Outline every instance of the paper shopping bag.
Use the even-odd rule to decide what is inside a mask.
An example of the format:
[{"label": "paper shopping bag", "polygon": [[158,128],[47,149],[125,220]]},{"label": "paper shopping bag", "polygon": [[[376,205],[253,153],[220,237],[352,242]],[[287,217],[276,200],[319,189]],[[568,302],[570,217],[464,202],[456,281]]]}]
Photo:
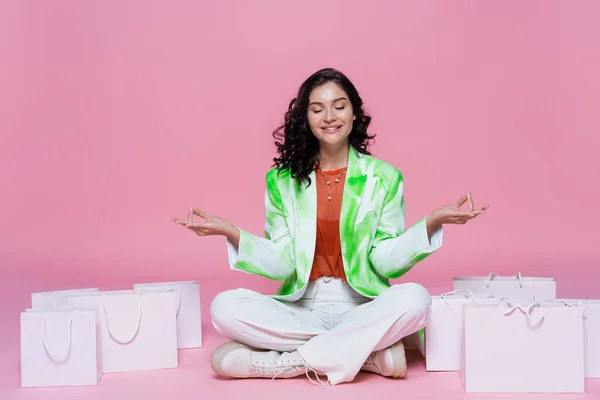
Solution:
[{"label": "paper shopping bag", "polygon": [[172,290],[153,293],[137,293],[131,289],[120,291],[103,291],[85,294],[80,293],[67,298],[69,306],[78,307],[94,307],[98,312],[100,323],[100,330],[103,362],[102,367],[104,373],[176,368],[178,362],[177,355],[176,312],[175,294]]},{"label": "paper shopping bag", "polygon": [[134,285],[135,290],[141,292],[150,292],[158,290],[171,289],[175,292],[177,305],[176,312],[178,349],[195,348],[202,347],[201,313],[200,290],[198,282],[194,281],[182,281],[178,282],[142,283]]},{"label": "paper shopping bag", "polygon": [[584,355],[583,332],[583,312],[582,308],[534,303],[524,307],[511,300],[511,305],[485,305],[465,304],[463,308],[464,331],[462,348],[461,377],[466,392],[495,392],[580,393],[584,392]]},{"label": "paper shopping bag", "polygon": [[44,309],[35,310],[31,309],[21,313],[21,387],[75,386],[96,385],[102,376],[101,354],[98,333],[97,314],[95,310],[89,309]]},{"label": "paper shopping bag", "polygon": [[524,277],[519,273],[511,277],[501,277],[492,272],[487,277],[483,276],[468,276],[454,277],[453,282],[453,290],[460,290],[464,289],[469,290],[477,297],[486,297],[491,296],[499,298],[505,297],[509,297],[518,302],[527,303],[533,302],[534,297],[536,300],[549,299],[556,299],[556,283],[554,278],[546,277]]},{"label": "paper shopping bag", "polygon": [[492,298],[476,298],[468,289],[444,293],[439,296],[432,296],[427,324],[425,330],[425,350],[426,370],[431,371],[459,371],[461,364],[461,346],[463,327],[463,304],[498,304],[500,299]]},{"label": "paper shopping bag", "polygon": [[100,290],[97,288],[83,288],[79,289],[72,289],[43,292],[31,293],[31,309],[44,309],[62,307],[67,306],[67,296],[79,293],[95,292]]},{"label": "paper shopping bag", "polygon": [[584,323],[584,339],[585,361],[585,377],[592,378],[600,378],[600,300],[580,299],[558,299],[555,301],[573,307],[579,307],[583,309]]}]

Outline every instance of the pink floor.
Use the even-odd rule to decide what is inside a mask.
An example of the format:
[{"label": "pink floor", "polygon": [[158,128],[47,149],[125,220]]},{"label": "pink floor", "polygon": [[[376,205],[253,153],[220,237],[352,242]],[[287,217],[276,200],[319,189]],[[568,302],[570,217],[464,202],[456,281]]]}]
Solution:
[{"label": "pink floor", "polygon": [[[0,400],[27,399],[112,399],[222,399],[251,398],[287,400],[298,399],[325,399],[335,394],[346,400],[367,398],[430,399],[470,399],[521,398],[600,399],[600,380],[586,380],[586,394],[540,394],[524,395],[514,394],[465,394],[457,373],[427,373],[424,368],[424,361],[414,354],[409,354],[409,377],[404,380],[392,380],[368,373],[360,373],[354,382],[333,387],[321,387],[313,385],[305,378],[301,377],[288,380],[260,380],[234,381],[217,378],[210,369],[209,362],[211,351],[225,339],[216,334],[209,322],[208,307],[216,292],[241,285],[267,293],[273,286],[257,286],[256,282],[261,282],[245,275],[232,273],[224,277],[200,279],[202,301],[204,344],[203,348],[179,351],[179,368],[172,370],[105,374],[97,387],[43,388],[20,389],[19,345],[19,312],[30,304],[29,295],[32,291],[38,291],[87,286],[91,281],[73,278],[68,285],[45,280],[21,282],[0,282],[5,287],[0,293],[0,316],[2,323],[0,342],[2,346],[0,369]],[[592,286],[585,282],[563,282],[559,296],[592,296]],[[133,282],[125,281],[99,286],[104,289],[126,287]],[[433,295],[449,288],[427,287]]]}]

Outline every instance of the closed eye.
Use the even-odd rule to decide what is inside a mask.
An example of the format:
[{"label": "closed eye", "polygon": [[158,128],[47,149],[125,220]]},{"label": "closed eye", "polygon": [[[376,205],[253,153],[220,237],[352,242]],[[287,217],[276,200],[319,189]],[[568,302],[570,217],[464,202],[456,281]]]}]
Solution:
[{"label": "closed eye", "polygon": [[[335,107],[335,109],[341,111],[345,109],[345,106],[340,106],[342,107]],[[323,110],[313,110],[313,113],[316,114],[320,113]]]}]

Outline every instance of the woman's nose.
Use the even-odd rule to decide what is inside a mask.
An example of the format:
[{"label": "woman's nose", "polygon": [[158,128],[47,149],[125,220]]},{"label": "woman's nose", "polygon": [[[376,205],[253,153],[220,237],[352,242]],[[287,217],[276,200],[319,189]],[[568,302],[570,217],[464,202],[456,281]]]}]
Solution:
[{"label": "woman's nose", "polygon": [[325,113],[324,118],[324,122],[329,123],[333,122],[336,119],[335,114],[333,111],[334,110],[326,110]]}]

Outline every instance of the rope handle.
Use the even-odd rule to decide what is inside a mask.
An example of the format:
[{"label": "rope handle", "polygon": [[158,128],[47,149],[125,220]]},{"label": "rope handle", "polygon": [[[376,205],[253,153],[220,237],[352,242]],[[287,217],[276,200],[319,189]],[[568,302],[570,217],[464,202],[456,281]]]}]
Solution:
[{"label": "rope handle", "polygon": [[[496,277],[500,277],[500,275],[494,272],[491,272],[488,276],[485,282],[486,282],[486,288],[489,288],[491,281]],[[513,277],[516,278],[520,288],[523,288],[522,276],[520,272],[516,272],[518,273],[511,277]]]},{"label": "rope handle", "polygon": [[528,319],[535,322],[541,322],[545,317],[545,313],[539,318],[535,318],[531,315],[531,311],[535,308],[540,307],[540,303],[533,298],[531,303],[525,308],[518,303],[510,297],[506,296],[501,299],[502,304],[506,300],[511,301],[514,305],[509,311],[504,314],[506,316],[512,314],[517,308],[522,312],[527,315]]},{"label": "rope handle", "polygon": [[[580,308],[583,306],[583,302],[580,300],[578,300],[575,304],[571,304],[563,300],[559,302],[563,304],[567,307],[576,307]],[[586,311],[585,309],[582,309],[583,313],[582,315],[584,320],[587,320]]]},{"label": "rope handle", "polygon": [[178,299],[176,313],[176,317],[178,317],[180,311],[181,305],[181,293],[182,292],[178,291]]},{"label": "rope handle", "polygon": [[475,302],[474,294],[470,290],[466,289],[460,289],[456,290],[440,294],[440,298],[447,304],[445,305],[449,305],[448,301],[446,300],[446,296],[461,292],[465,292],[465,293],[469,294],[469,298],[474,304]]},{"label": "rope handle", "polygon": [[47,320],[48,319],[44,318],[43,323],[43,327],[42,338],[45,349],[50,356],[54,358],[60,358],[64,357],[69,354],[71,348],[72,340],[72,328],[73,316],[69,320],[68,339],[67,350],[62,353],[56,353],[50,350],[47,340],[47,335],[46,330],[47,324]]},{"label": "rope handle", "polygon": [[138,333],[141,325],[142,313],[142,305],[141,298],[138,302],[138,312],[137,325],[135,330],[133,334],[129,337],[125,339],[121,339],[117,338],[115,334],[113,333],[108,312],[105,302],[103,305],[106,320],[107,324],[107,327],[109,334],[114,341],[120,344],[129,344],[134,340]]}]

